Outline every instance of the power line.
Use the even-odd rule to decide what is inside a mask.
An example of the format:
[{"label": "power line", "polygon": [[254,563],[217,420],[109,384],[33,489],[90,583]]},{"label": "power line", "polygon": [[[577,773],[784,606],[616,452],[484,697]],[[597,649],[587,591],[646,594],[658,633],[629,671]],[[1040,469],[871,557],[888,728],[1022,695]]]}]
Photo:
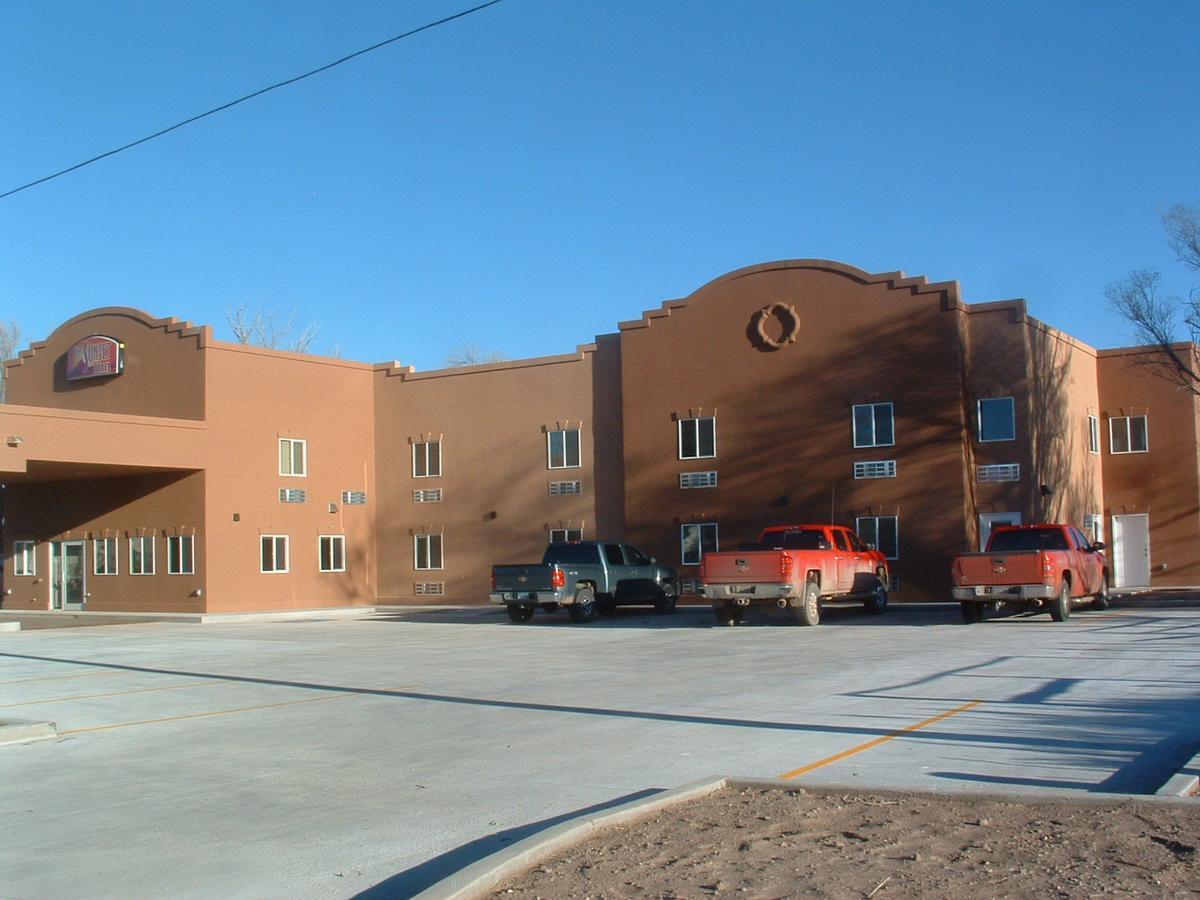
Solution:
[{"label": "power line", "polygon": [[329,70],[358,57],[419,33],[464,17],[499,3],[502,0],[490,0],[479,5],[418,27],[354,52],[339,59],[302,74],[271,85],[184,120],[151,134],[49,175],[43,177],[0,194],[1,199],[54,179],[167,134],[178,129],[267,93]]}]

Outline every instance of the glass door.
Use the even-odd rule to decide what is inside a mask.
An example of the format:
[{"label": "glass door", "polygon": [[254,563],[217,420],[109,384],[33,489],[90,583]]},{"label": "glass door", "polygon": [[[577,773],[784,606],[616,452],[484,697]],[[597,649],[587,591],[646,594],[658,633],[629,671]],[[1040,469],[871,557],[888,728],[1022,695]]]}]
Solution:
[{"label": "glass door", "polygon": [[52,609],[80,610],[84,608],[86,587],[85,574],[85,541],[58,541],[51,544],[51,569]]}]

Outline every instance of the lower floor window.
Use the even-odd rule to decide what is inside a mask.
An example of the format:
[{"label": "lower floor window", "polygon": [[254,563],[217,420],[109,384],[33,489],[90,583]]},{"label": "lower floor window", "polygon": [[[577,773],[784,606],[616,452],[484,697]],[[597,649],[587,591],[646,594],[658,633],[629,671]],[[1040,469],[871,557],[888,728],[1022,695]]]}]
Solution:
[{"label": "lower floor window", "polygon": [[416,534],[414,540],[415,569],[420,570],[439,570],[443,568],[443,536],[439,534]]},{"label": "lower floor window", "polygon": [[129,537],[129,574],[134,575],[155,575],[155,541],[152,535]]},{"label": "lower floor window", "polygon": [[718,540],[718,525],[714,523],[681,525],[681,560],[683,565],[699,565],[705,552],[715,552],[719,549]]},{"label": "lower floor window", "polygon": [[167,537],[168,561],[168,575],[194,575],[194,537],[190,535],[172,535]]},{"label": "lower floor window", "polygon": [[871,544],[882,553],[888,559],[899,559],[898,516],[879,516],[877,517],[860,517],[856,519],[856,530],[860,538],[865,542]]},{"label": "lower floor window", "polygon": [[118,575],[118,563],[117,542],[116,538],[93,539],[93,575]]},{"label": "lower floor window", "polygon": [[319,568],[321,572],[342,572],[346,571],[345,558],[345,539],[343,535],[322,535],[319,539]]},{"label": "lower floor window", "polygon": [[261,573],[288,573],[289,542],[288,535],[261,535]]},{"label": "lower floor window", "polygon": [[582,529],[571,529],[550,529],[550,543],[577,542],[582,540]]},{"label": "lower floor window", "polygon": [[36,576],[36,541],[15,541],[14,546],[14,576]]}]

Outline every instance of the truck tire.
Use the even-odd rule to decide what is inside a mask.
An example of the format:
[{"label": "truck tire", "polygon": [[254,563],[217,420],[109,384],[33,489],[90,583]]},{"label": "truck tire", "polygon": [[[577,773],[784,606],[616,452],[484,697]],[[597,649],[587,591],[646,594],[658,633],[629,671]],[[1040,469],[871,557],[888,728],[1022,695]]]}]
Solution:
[{"label": "truck tire", "polygon": [[1110,604],[1109,587],[1109,580],[1107,575],[1103,575],[1102,578],[1100,589],[1091,602],[1091,608],[1097,610],[1104,610],[1108,608]]},{"label": "truck tire", "polygon": [[677,598],[675,586],[669,582],[663,582],[658,589],[658,596],[654,604],[656,612],[660,614],[670,614],[674,613],[676,606]]},{"label": "truck tire", "polygon": [[528,605],[511,604],[506,606],[508,617],[513,623],[527,623],[533,616],[535,607]]},{"label": "truck tire", "polygon": [[1070,584],[1064,579],[1057,597],[1051,601],[1050,608],[1050,614],[1053,621],[1058,622],[1066,621],[1070,615]]},{"label": "truck tire", "polygon": [[814,582],[807,582],[804,594],[798,606],[793,607],[796,623],[805,626],[814,626],[819,625],[821,616],[820,607],[819,586]]},{"label": "truck tire", "polygon": [[596,604],[594,590],[589,586],[580,586],[576,591],[573,604],[568,607],[571,620],[576,623],[586,623],[592,621],[596,612]]},{"label": "truck tire", "polygon": [[981,622],[984,616],[984,605],[973,601],[961,601],[960,605],[962,618],[965,624],[975,624]]},{"label": "truck tire", "polygon": [[883,579],[877,576],[871,594],[864,603],[867,614],[877,615],[882,613],[886,610],[888,602],[888,591],[887,586]]}]

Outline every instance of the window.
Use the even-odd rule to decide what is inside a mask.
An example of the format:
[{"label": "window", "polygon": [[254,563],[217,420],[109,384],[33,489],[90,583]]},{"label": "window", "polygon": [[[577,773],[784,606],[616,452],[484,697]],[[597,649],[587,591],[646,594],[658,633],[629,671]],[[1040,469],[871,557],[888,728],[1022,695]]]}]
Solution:
[{"label": "window", "polygon": [[301,477],[306,476],[306,440],[286,439],[279,439],[279,448],[280,464],[279,475]]},{"label": "window", "polygon": [[168,575],[194,575],[194,537],[190,535],[169,535],[167,539],[168,561]]},{"label": "window", "polygon": [[345,556],[345,539],[343,535],[321,535],[319,539],[319,570],[325,573],[346,571]]},{"label": "window", "polygon": [[896,478],[896,460],[886,460],[884,461],[866,461],[854,463],[853,469],[854,479]]},{"label": "window", "polygon": [[441,477],[441,456],[440,441],[415,442],[412,446],[413,464],[412,469],[413,477]]},{"label": "window", "polygon": [[1093,415],[1088,415],[1088,428],[1089,452],[1093,454],[1100,454],[1100,441],[1099,418]]},{"label": "window", "polygon": [[443,568],[443,542],[441,534],[417,534],[414,538],[414,565],[417,570],[439,570]]},{"label": "window", "polygon": [[153,535],[129,537],[129,574],[134,575],[155,575],[155,543]]},{"label": "window", "polygon": [[118,563],[117,538],[93,539],[93,575],[113,576],[118,574]]},{"label": "window", "polygon": [[414,490],[412,493],[413,502],[420,503],[442,502],[442,489],[428,489],[426,490]]},{"label": "window", "polygon": [[360,491],[343,491],[341,496],[343,505],[365,505],[367,501],[367,497],[366,492]]},{"label": "window", "polygon": [[872,544],[888,559],[899,559],[898,526],[898,516],[880,516],[878,517],[860,517],[856,519],[855,529],[862,540],[867,543]]},{"label": "window", "polygon": [[281,503],[305,503],[307,495],[305,490],[299,489],[281,488],[279,492],[279,498]]},{"label": "window", "polygon": [[681,559],[683,565],[699,565],[704,553],[709,552],[715,552],[719,549],[718,534],[718,526],[715,522],[701,524],[686,524],[681,526]]},{"label": "window", "polygon": [[1015,406],[1013,397],[1003,397],[1001,398],[979,399],[978,406],[979,442],[990,442],[1015,440]]},{"label": "window", "polygon": [[1101,542],[1104,540],[1104,518],[1102,513],[1093,513],[1091,514],[1086,514],[1084,518],[1084,529],[1086,534],[1090,536],[1092,543]]},{"label": "window", "polygon": [[1020,464],[994,464],[976,466],[976,481],[982,483],[1007,482],[1020,482]]},{"label": "window", "polygon": [[716,487],[718,483],[718,475],[717,471],[707,471],[703,472],[679,473],[679,485],[681,489],[689,489],[712,488]]},{"label": "window", "polygon": [[36,541],[15,541],[14,546],[14,576],[36,576]]},{"label": "window", "polygon": [[893,403],[889,402],[853,405],[852,412],[853,446],[857,448],[894,445]]},{"label": "window", "polygon": [[548,489],[549,496],[555,496],[578,495],[582,494],[582,490],[581,481],[561,481],[557,482],[549,482]]},{"label": "window", "polygon": [[678,451],[680,459],[714,458],[716,454],[715,427],[715,417],[684,418],[678,421]]},{"label": "window", "polygon": [[550,529],[549,543],[560,543],[577,542],[582,540],[582,529]]},{"label": "window", "polygon": [[553,469],[581,467],[580,446],[580,429],[569,429],[567,430],[551,431],[547,433],[548,468]]},{"label": "window", "polygon": [[420,596],[443,596],[445,593],[445,582],[419,582],[414,584],[414,594]]},{"label": "window", "polygon": [[1147,416],[1137,416],[1115,417],[1109,418],[1110,430],[1110,451],[1114,454],[1137,453],[1148,452],[1148,439]]},{"label": "window", "polygon": [[261,557],[260,572],[265,573],[287,573],[289,569],[289,538],[285,535],[261,535]]}]

